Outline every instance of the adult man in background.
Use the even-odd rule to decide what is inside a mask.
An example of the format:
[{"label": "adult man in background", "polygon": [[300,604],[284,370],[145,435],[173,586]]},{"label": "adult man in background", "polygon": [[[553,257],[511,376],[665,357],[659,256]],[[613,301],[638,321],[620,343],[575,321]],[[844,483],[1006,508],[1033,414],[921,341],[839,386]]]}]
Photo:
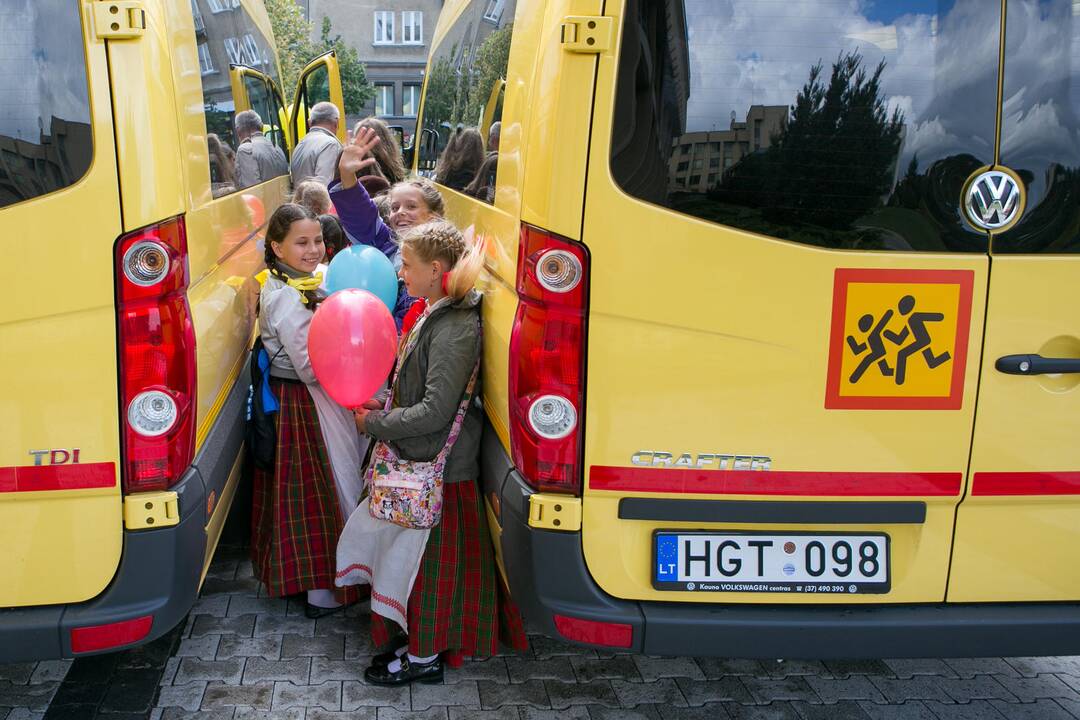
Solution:
[{"label": "adult man in background", "polygon": [[236,183],[240,189],[261,183],[289,172],[288,162],[283,151],[272,143],[263,135],[263,122],[258,113],[253,110],[247,110],[237,114],[234,121],[236,136],[239,143],[236,152]]},{"label": "adult man in background", "polygon": [[338,108],[330,102],[319,102],[312,107],[308,119],[309,130],[302,140],[295,146],[292,157],[290,170],[294,186],[307,179],[316,179],[327,186],[334,176],[339,154],[342,147],[336,136],[340,120]]}]

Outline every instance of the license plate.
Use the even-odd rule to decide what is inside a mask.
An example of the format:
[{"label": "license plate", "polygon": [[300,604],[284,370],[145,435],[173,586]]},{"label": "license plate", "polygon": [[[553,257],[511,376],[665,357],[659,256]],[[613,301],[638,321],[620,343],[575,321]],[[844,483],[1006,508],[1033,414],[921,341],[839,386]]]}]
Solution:
[{"label": "license plate", "polygon": [[890,589],[889,537],[884,534],[795,533],[773,534],[742,532],[687,532],[658,530],[654,532],[653,584],[656,589],[670,591],[847,594],[886,593]]}]

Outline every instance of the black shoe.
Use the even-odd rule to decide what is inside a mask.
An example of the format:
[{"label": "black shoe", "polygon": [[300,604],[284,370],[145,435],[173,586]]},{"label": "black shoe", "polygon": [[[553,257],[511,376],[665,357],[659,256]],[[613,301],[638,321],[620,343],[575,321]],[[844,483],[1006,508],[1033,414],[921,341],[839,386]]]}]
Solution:
[{"label": "black shoe", "polygon": [[342,610],[347,606],[343,605],[331,608],[327,608],[314,605],[305,600],[305,607],[304,611],[305,617],[312,619],[316,619],[327,616]]},{"label": "black shoe", "polygon": [[401,668],[394,673],[385,666],[372,665],[365,670],[365,679],[372,684],[384,686],[397,686],[404,685],[417,681],[427,684],[438,684],[443,682],[443,665],[439,657],[427,664],[410,662],[407,655],[401,657]]},{"label": "black shoe", "polygon": [[[398,654],[397,650],[392,650],[379,654],[373,657],[372,662],[373,667],[377,666],[385,668],[387,666],[394,660],[404,656],[405,653]],[[407,646],[403,645],[398,649],[403,649]]]}]

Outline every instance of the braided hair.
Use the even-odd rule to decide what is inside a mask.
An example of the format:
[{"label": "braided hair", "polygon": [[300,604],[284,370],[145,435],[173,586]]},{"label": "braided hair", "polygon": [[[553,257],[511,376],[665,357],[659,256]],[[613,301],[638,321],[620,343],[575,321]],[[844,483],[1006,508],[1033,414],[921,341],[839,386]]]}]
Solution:
[{"label": "braided hair", "polygon": [[480,242],[471,244],[467,242],[459,230],[449,221],[438,219],[412,227],[405,232],[401,240],[402,246],[406,246],[424,262],[440,261],[447,270],[449,276],[446,284],[447,294],[457,300],[462,299],[474,285],[483,266],[484,252],[484,244]]},{"label": "braided hair", "polygon": [[[293,223],[297,221],[306,219],[318,222],[318,217],[307,207],[294,203],[285,203],[278,207],[272,215],[269,221],[264,242],[264,262],[271,274],[286,282],[288,278],[276,267],[279,260],[272,248],[272,243],[282,243],[286,238]],[[323,294],[317,290],[301,292],[308,299],[305,307],[313,311],[324,298]]]}]

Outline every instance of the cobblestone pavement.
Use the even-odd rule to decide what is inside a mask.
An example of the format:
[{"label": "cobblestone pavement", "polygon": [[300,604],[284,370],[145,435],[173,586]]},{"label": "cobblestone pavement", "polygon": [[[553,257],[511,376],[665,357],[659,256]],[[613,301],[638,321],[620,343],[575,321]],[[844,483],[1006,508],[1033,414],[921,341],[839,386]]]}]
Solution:
[{"label": "cobblestone pavement", "polygon": [[[666,658],[597,652],[534,636],[529,651],[475,662],[447,671],[445,684],[382,689],[365,684],[361,676],[372,654],[364,605],[349,609],[343,616],[306,620],[299,602],[264,598],[247,562],[234,554],[215,562],[199,600],[183,628],[147,649],[113,656],[111,669],[128,667],[134,675],[117,675],[112,687],[89,699],[78,696],[101,684],[90,677],[65,680],[71,661],[0,666],[0,720],[38,720],[78,716],[64,710],[103,702],[93,717],[126,720],[149,716],[153,720],[460,720],[603,720],[760,719],[799,720],[945,720],[979,718],[1050,720],[1080,718],[1080,657],[956,660],[770,661],[706,658]],[[156,684],[149,696],[144,685],[149,677]]]}]

